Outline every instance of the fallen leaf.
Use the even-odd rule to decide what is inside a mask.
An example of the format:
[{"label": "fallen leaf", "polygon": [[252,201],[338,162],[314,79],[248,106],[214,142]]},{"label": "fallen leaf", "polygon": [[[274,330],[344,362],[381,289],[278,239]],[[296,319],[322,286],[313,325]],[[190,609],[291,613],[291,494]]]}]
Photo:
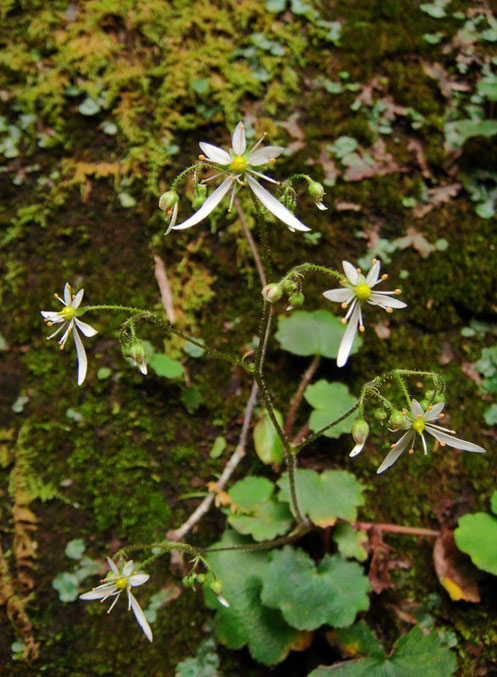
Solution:
[{"label": "fallen leaf", "polygon": [[459,551],[455,543],[453,532],[449,529],[444,529],[435,542],[433,555],[435,570],[441,584],[446,590],[453,601],[464,601],[476,603],[480,602],[480,596],[475,575],[476,570],[471,563],[468,557]]},{"label": "fallen leaf", "polygon": [[421,169],[421,173],[423,177],[428,179],[432,178],[432,173],[429,168],[425,155],[423,147],[420,141],[413,138],[408,141],[407,149],[414,154],[415,159],[417,163]]},{"label": "fallen leaf", "polygon": [[348,202],[341,200],[337,200],[334,204],[334,208],[336,212],[349,211],[353,211],[358,212],[362,210],[362,206],[356,203]]},{"label": "fallen leaf", "polygon": [[447,203],[458,194],[462,187],[461,183],[451,183],[428,190],[428,204],[417,204],[412,213],[415,218],[422,218],[431,211],[442,204]]}]

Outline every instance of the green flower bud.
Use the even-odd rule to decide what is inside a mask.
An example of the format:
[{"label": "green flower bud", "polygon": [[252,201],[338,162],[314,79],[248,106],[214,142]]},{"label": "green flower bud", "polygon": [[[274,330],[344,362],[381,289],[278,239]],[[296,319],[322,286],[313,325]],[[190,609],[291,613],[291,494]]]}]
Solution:
[{"label": "green flower bud", "polygon": [[143,345],[139,339],[134,339],[128,344],[122,347],[123,352],[124,356],[130,358],[135,366],[139,368],[141,372],[145,375],[147,374],[146,354],[145,349]]},{"label": "green flower bud", "polygon": [[368,436],[369,432],[369,426],[367,422],[363,419],[357,419],[352,426],[352,435],[355,442],[359,444],[363,444],[366,440]]},{"label": "green flower bud", "polygon": [[292,279],[291,278],[286,280],[283,283],[283,288],[286,292],[290,294],[298,290],[298,286],[296,282]]},{"label": "green flower bud", "polygon": [[297,205],[295,192],[292,190],[287,190],[279,199],[279,201],[292,212],[296,211],[295,210]]},{"label": "green flower bud", "polygon": [[425,393],[425,398],[428,400],[433,400],[435,395],[435,391],[433,390],[427,390]]},{"label": "green flower bud", "polygon": [[440,393],[435,396],[434,401],[436,403],[441,403],[445,402],[445,398],[443,394]]},{"label": "green flower bud", "polygon": [[192,203],[193,209],[198,210],[202,205],[205,201],[207,196],[207,186],[203,184],[199,183],[195,183],[194,188],[194,197]]},{"label": "green flower bud", "polygon": [[266,301],[270,303],[274,303],[280,299],[283,294],[283,290],[280,284],[276,283],[272,283],[267,285],[262,289],[262,293],[263,297]]},{"label": "green flower bud", "polygon": [[206,579],[206,575],[204,573],[200,573],[196,575],[196,581],[200,584],[201,584],[205,583]]},{"label": "green flower bud", "polygon": [[222,583],[219,579],[215,579],[209,586],[211,590],[214,594],[217,597],[221,596],[223,591],[223,587]]},{"label": "green flower bud", "polygon": [[292,307],[298,307],[302,306],[305,300],[305,298],[303,294],[299,292],[293,292],[289,297],[289,301]]},{"label": "green flower bud", "polygon": [[314,181],[308,184],[308,190],[311,197],[314,202],[318,202],[321,201],[325,194],[325,190],[321,183]]},{"label": "green flower bud", "polygon": [[373,410],[373,414],[377,420],[385,420],[387,417],[387,413],[384,409],[380,408]]},{"label": "green flower bud", "polygon": [[400,411],[396,409],[391,415],[389,419],[389,427],[395,430],[401,427],[405,422],[405,418],[404,414]]},{"label": "green flower bud", "polygon": [[430,405],[430,400],[426,399],[423,399],[420,403],[422,408],[426,411]]},{"label": "green flower bud", "polygon": [[184,588],[185,587],[191,587],[193,583],[192,584],[192,579],[188,576],[184,576],[186,577],[183,577],[181,582]]},{"label": "green flower bud", "polygon": [[177,204],[179,200],[179,196],[176,192],[171,190],[166,192],[162,194],[159,200],[159,208],[163,211],[167,211],[172,208],[176,204]]}]

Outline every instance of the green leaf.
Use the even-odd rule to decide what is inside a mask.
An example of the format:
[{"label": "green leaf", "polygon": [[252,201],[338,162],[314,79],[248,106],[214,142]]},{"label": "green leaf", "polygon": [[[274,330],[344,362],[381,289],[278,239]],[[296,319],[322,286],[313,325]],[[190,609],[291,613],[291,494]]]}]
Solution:
[{"label": "green leaf", "polygon": [[97,379],[100,380],[104,380],[108,379],[111,375],[112,374],[112,370],[108,367],[102,367],[98,369],[97,374]]},{"label": "green leaf", "polygon": [[313,630],[325,624],[341,627],[351,625],[358,611],[368,609],[370,584],[361,567],[356,563],[348,562],[338,555],[325,555],[317,567],[308,554],[290,546],[286,546],[281,550],[273,551],[270,555],[271,562],[262,573],[263,587],[261,598],[263,603],[270,607],[280,609],[285,620],[291,625],[301,630]]},{"label": "green leaf", "polygon": [[[301,508],[314,524],[321,527],[333,526],[338,518],[353,522],[357,515],[356,508],[364,504],[364,499],[362,495],[363,488],[359,481],[350,473],[343,471],[326,471],[320,474],[312,470],[301,469],[296,471],[296,479],[298,500]],[[290,492],[287,472],[277,482],[281,490],[280,499],[290,503]]]},{"label": "green leaf", "polygon": [[383,655],[383,650],[379,642],[370,628],[364,621],[360,621],[354,625],[347,628],[341,628],[336,630],[335,635],[336,639],[339,644],[349,655],[353,656],[357,655],[368,656],[375,654]]},{"label": "green leaf", "polygon": [[492,426],[497,425],[497,403],[493,403],[485,410],[483,415],[485,422],[488,426]]},{"label": "green leaf", "polygon": [[170,379],[180,378],[183,374],[183,367],[181,363],[168,357],[167,355],[160,353],[154,353],[150,360],[149,365],[156,373],[158,375]]},{"label": "green leaf", "polygon": [[[322,309],[315,311],[295,311],[288,317],[280,316],[276,336],[281,345],[282,349],[300,356],[308,356],[319,355],[333,359],[337,357],[339,346],[343,336],[344,330],[341,320],[327,310]],[[360,336],[354,343],[351,353],[356,352],[362,343]]]},{"label": "green leaf", "polygon": [[493,199],[490,199],[485,201],[478,204],[475,209],[475,213],[481,218],[489,219],[495,217],[495,203]]},{"label": "green leaf", "polygon": [[446,134],[451,144],[457,147],[462,146],[467,139],[474,137],[489,137],[497,134],[497,120],[486,119],[486,120],[469,119],[465,120],[460,120],[446,124]]},{"label": "green leaf", "polygon": [[339,663],[329,667],[321,667],[310,673],[307,677],[363,677],[420,677],[449,677],[454,674],[457,667],[456,657],[449,649],[442,644],[436,632],[424,636],[419,626],[415,628],[395,643],[393,656],[389,657],[374,654],[367,658]]},{"label": "green leaf", "polygon": [[210,458],[217,458],[221,456],[226,448],[227,444],[226,439],[222,436],[217,436],[210,452]]},{"label": "green leaf", "polygon": [[[253,434],[255,450],[260,460],[265,464],[274,464],[278,466],[281,464],[283,457],[283,445],[267,412],[265,411],[262,419],[258,421],[254,427]],[[274,410],[274,413],[280,425],[283,425],[283,417],[279,411]]]},{"label": "green leaf", "polygon": [[368,556],[367,551],[364,546],[367,541],[367,535],[365,531],[361,530],[357,530],[346,522],[337,524],[333,532],[333,540],[337,543],[338,549],[341,555],[348,558],[354,558],[362,562],[366,560]]},{"label": "green leaf", "polygon": [[86,549],[85,543],[81,538],[69,541],[66,546],[64,552],[67,557],[76,560],[80,560],[82,556]]},{"label": "green leaf", "polygon": [[[199,358],[203,356],[206,350],[199,346],[189,342],[190,341],[186,341],[183,348],[185,352],[189,355],[194,358]],[[204,340],[200,338],[196,339],[199,343],[204,343]]]},{"label": "green leaf", "polygon": [[[356,399],[350,393],[348,389],[344,384],[338,383],[331,383],[323,379],[313,384],[309,385],[304,392],[304,397],[314,410],[311,414],[309,422],[310,429],[313,431],[318,431],[326,425],[341,416],[352,406],[356,403]],[[325,432],[324,436],[331,438],[336,438],[345,433],[350,433],[353,413],[345,419]]]},{"label": "green leaf", "polygon": [[191,414],[195,412],[201,405],[203,401],[202,395],[199,389],[195,386],[190,386],[181,389],[181,400],[185,407],[187,411]]},{"label": "green leaf", "polygon": [[459,521],[458,526],[454,532],[455,541],[459,549],[469,555],[475,565],[479,568],[492,574],[497,575],[497,518],[487,513],[480,512],[464,515]]},{"label": "green leaf", "polygon": [[436,3],[426,3],[420,5],[420,9],[431,17],[436,19],[446,17],[444,6],[440,4]]},{"label": "green leaf", "polygon": [[290,511],[287,503],[282,503],[273,495],[274,487],[273,483],[264,477],[250,476],[234,485],[228,493],[234,504],[244,510],[234,514],[229,512],[228,523],[241,534],[250,535],[257,541],[270,540],[288,532],[294,523],[294,519]]},{"label": "green leaf", "polygon": [[68,572],[63,572],[56,575],[52,582],[53,588],[57,590],[59,595],[59,599],[63,602],[71,602],[77,600],[79,593],[79,581],[76,575]]},{"label": "green leaf", "polygon": [[[251,551],[235,550],[209,553],[207,559],[217,576],[223,583],[223,595],[230,605],[229,608],[222,607],[210,590],[205,585],[207,605],[216,609],[215,626],[219,639],[229,647],[237,649],[247,645],[252,658],[266,665],[273,665],[282,661],[292,649],[304,648],[307,635],[287,625],[279,611],[262,606],[260,599],[261,576],[268,562],[268,553],[264,551]],[[226,532],[217,546],[244,545],[250,542],[234,532]]]},{"label": "green leaf", "polygon": [[216,643],[212,637],[209,637],[200,644],[194,657],[191,657],[181,661],[176,667],[175,677],[219,677],[220,659],[216,652]]},{"label": "green leaf", "polygon": [[495,491],[492,495],[490,501],[492,514],[493,512],[496,516],[497,514],[497,491]]}]

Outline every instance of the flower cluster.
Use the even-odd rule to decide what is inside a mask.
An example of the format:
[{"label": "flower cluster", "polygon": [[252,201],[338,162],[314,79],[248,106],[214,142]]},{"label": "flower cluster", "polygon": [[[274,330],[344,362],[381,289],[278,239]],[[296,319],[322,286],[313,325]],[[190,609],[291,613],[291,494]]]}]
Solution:
[{"label": "flower cluster", "polygon": [[98,333],[94,328],[79,319],[78,316],[82,315],[85,311],[80,306],[84,293],[84,289],[79,290],[76,294],[72,295],[70,285],[66,282],[64,289],[63,299],[56,293],[55,298],[63,304],[64,308],[60,312],[50,311],[40,311],[48,326],[56,324],[62,325],[55,332],[48,337],[49,340],[57,335],[63,330],[65,330],[59,341],[61,351],[72,331],[78,358],[78,386],[84,382],[87,371],[87,356],[78,329],[87,337],[91,337]]},{"label": "flower cluster", "polygon": [[349,308],[341,323],[348,324],[340,345],[337,358],[337,366],[341,367],[345,365],[349,356],[357,330],[365,331],[362,314],[362,307],[364,303],[383,308],[388,312],[406,307],[406,303],[391,297],[401,293],[400,288],[390,292],[380,291],[373,291],[373,288],[388,278],[388,274],[380,276],[380,261],[373,259],[372,266],[365,277],[360,268],[356,268],[348,261],[342,261],[345,277],[342,283],[345,289],[327,290],[323,294],[328,300],[341,303],[343,309]]},{"label": "flower cluster", "polygon": [[106,613],[111,612],[123,590],[127,590],[128,602],[128,610],[132,609],[137,620],[145,635],[151,642],[153,638],[150,626],[139,604],[134,596],[131,592],[131,588],[139,586],[145,583],[149,580],[149,575],[145,574],[140,574],[134,571],[134,564],[132,560],[118,567],[108,556],[107,561],[111,570],[104,580],[103,584],[79,596],[83,600],[99,600],[102,602],[111,597],[116,597]]}]

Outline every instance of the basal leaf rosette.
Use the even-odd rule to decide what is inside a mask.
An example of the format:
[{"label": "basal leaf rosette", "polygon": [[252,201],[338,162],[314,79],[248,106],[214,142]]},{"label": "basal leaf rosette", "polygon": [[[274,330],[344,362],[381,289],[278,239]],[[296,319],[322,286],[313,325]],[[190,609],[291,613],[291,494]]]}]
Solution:
[{"label": "basal leaf rosette", "polygon": [[[326,471],[320,474],[314,471],[300,468],[296,473],[296,480],[298,499],[302,512],[308,516],[315,525],[323,528],[334,525],[338,518],[353,522],[357,516],[357,508],[364,504],[363,491],[363,486],[353,475],[345,471]],[[286,472],[277,483],[281,491],[279,496],[280,500],[290,501],[290,492],[288,476]]]},{"label": "basal leaf rosette", "polygon": [[[311,633],[299,631],[287,624],[279,610],[266,607],[261,602],[260,595],[262,584],[261,576],[268,563],[268,553],[264,551],[248,551],[237,550],[208,553],[207,561],[223,584],[223,595],[229,604],[229,608],[222,607],[207,587],[205,588],[207,605],[216,609],[215,626],[219,639],[230,648],[237,649],[247,646],[252,657],[265,665],[273,665],[283,661],[291,650],[305,650],[311,641]],[[244,545],[251,541],[231,531],[227,531],[215,546]]]},{"label": "basal leaf rosette", "polygon": [[263,586],[261,598],[265,605],[280,610],[285,620],[291,625],[302,630],[313,630],[325,624],[337,627],[347,626],[352,624],[358,611],[369,609],[369,599],[370,583],[357,563],[347,561],[339,555],[326,555],[318,565],[302,550],[288,546],[269,554],[270,562],[265,568],[262,574]]}]

